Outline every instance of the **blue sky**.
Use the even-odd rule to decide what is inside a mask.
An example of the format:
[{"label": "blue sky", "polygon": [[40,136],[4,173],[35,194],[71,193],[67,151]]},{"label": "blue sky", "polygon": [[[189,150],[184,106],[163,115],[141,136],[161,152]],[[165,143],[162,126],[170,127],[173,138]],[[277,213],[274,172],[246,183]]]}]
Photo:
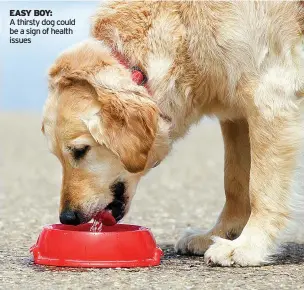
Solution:
[{"label": "blue sky", "polygon": [[[90,16],[93,15],[100,2],[92,1],[75,2],[41,1],[37,2],[21,1],[16,2],[0,2],[0,73],[1,77],[0,92],[0,110],[20,110],[41,111],[45,100],[47,96],[47,73],[48,69],[60,52],[71,45],[89,37],[90,25]],[[76,25],[73,27],[74,31],[74,35],[37,35],[32,37],[32,43],[28,44],[9,44],[9,23],[10,19],[9,12],[12,9],[50,9],[54,12],[52,19],[63,19],[76,18]],[[28,19],[39,18],[34,16],[26,18]]]}]

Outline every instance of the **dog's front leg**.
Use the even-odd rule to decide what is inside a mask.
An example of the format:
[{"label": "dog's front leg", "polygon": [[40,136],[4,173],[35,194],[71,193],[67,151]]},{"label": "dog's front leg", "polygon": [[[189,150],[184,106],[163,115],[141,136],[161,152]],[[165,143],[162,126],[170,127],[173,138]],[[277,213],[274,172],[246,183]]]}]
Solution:
[{"label": "dog's front leg", "polygon": [[[293,91],[289,88],[284,86],[287,82],[277,78],[275,85],[269,78],[261,84],[251,98],[253,104],[247,106],[251,155],[251,164],[249,190],[251,210],[251,215],[241,235],[233,241],[223,239],[219,237],[214,237],[214,242],[205,254],[205,261],[209,264],[216,264],[226,266],[237,264],[243,266],[259,265],[269,261],[270,255],[275,253],[280,232],[284,230],[291,215],[291,210],[289,206],[291,197],[291,182],[296,164],[296,159],[299,148],[300,134],[300,125],[298,108],[293,100]],[[251,102],[249,99],[247,104]]]},{"label": "dog's front leg", "polygon": [[221,127],[224,141],[225,153],[225,189],[226,201],[223,209],[215,225],[211,230],[204,232],[191,229],[187,230],[177,243],[175,249],[182,254],[191,254],[202,255],[213,242],[212,239],[213,236],[218,236],[223,238],[234,239],[239,236],[248,220],[250,214],[249,193],[250,156],[250,149],[248,128],[248,124],[246,120],[237,120],[233,121],[221,121]]}]

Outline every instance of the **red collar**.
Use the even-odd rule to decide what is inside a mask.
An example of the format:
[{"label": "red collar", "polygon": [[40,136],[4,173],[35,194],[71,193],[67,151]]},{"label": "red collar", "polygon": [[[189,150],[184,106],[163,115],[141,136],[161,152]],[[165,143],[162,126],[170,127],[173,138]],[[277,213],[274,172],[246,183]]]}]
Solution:
[{"label": "red collar", "polygon": [[122,54],[117,51],[112,51],[112,53],[119,62],[121,64],[126,68],[130,70],[131,70],[132,78],[132,79],[137,85],[145,87],[151,96],[151,92],[147,84],[148,80],[148,79],[144,72],[137,66],[133,66],[131,67],[128,61]]},{"label": "red collar", "polygon": [[[113,55],[119,62],[121,64],[126,68],[129,70],[131,70],[132,75],[132,79],[136,84],[140,86],[144,86],[147,90],[150,96],[151,95],[152,95],[151,91],[147,83],[148,81],[148,79],[144,72],[137,66],[131,66],[127,59],[120,53],[118,51],[114,51],[113,49],[112,53]],[[160,112],[160,116],[166,121],[171,123],[173,121],[172,120],[169,116],[165,115]]]}]

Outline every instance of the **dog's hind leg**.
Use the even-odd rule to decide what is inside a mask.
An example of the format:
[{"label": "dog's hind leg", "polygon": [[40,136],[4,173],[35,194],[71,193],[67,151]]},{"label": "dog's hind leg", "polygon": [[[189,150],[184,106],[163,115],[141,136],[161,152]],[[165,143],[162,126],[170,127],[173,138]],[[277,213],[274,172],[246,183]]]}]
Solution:
[{"label": "dog's hind leg", "polygon": [[209,232],[200,232],[192,230],[187,230],[176,245],[176,250],[181,253],[186,254],[203,254],[212,243],[211,236],[219,236],[223,238],[234,239],[238,237],[242,231],[250,215],[249,186],[250,162],[250,148],[248,132],[248,123],[244,120],[238,120],[234,121],[225,121],[221,122],[221,126],[225,148],[225,188],[226,202],[221,214],[215,226]]}]

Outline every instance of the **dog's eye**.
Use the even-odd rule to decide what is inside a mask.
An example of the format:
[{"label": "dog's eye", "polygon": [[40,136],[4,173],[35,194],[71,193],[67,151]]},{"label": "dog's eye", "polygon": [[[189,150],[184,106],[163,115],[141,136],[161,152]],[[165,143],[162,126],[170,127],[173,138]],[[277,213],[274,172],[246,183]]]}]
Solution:
[{"label": "dog's eye", "polygon": [[82,148],[70,148],[70,149],[72,152],[73,156],[75,160],[79,160],[84,157],[89,150],[90,150],[90,146],[86,145],[88,146],[86,146]]}]

